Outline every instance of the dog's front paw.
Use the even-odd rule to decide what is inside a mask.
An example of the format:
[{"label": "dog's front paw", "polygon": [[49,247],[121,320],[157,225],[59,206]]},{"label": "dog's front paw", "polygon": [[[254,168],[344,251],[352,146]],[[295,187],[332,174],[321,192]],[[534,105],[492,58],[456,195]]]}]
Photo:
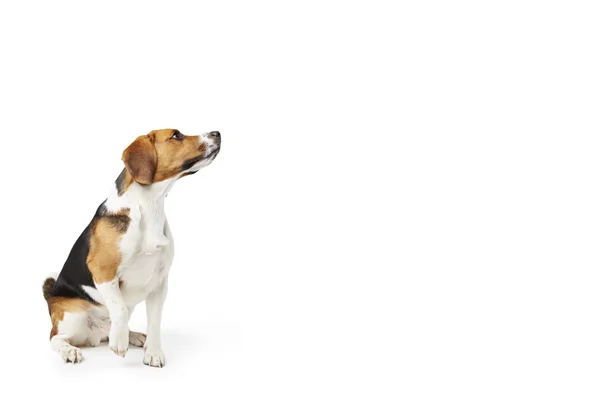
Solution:
[{"label": "dog's front paw", "polygon": [[153,351],[146,348],[143,361],[144,364],[154,367],[162,368],[165,364],[165,356],[162,350],[155,350]]},{"label": "dog's front paw", "polygon": [[129,341],[129,333],[128,329],[112,329],[112,326],[109,335],[109,348],[116,354],[124,358],[128,349]]}]

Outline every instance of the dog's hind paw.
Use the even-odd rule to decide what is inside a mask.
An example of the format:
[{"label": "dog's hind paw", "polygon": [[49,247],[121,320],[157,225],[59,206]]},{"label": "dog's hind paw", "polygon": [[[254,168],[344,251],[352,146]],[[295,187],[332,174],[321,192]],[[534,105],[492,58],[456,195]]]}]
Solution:
[{"label": "dog's hind paw", "polygon": [[146,341],[146,334],[138,332],[130,331],[129,334],[129,344],[130,344],[137,347],[143,347]]},{"label": "dog's hind paw", "polygon": [[83,359],[82,353],[80,349],[71,345],[65,345],[58,351],[65,363],[80,363]]}]

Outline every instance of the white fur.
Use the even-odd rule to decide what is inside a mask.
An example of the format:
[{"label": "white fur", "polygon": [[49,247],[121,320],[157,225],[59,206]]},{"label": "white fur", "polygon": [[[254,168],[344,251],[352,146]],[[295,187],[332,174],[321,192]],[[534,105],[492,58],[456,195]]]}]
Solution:
[{"label": "white fur", "polygon": [[58,325],[58,334],[51,338],[51,348],[59,353],[65,362],[77,363],[82,361],[82,355],[80,350],[76,346],[81,346],[88,345],[94,347],[98,345],[107,335],[111,325],[107,308],[94,306],[84,312],[66,312]]},{"label": "white fur", "polygon": [[[107,211],[116,212],[124,208],[129,209],[130,222],[127,231],[120,240],[121,263],[117,270],[117,275],[113,281],[96,285],[103,304],[108,308],[112,324],[109,335],[109,347],[118,355],[124,356],[127,351],[129,340],[128,320],[133,307],[146,299],[148,312],[148,330],[144,363],[161,368],[165,364],[160,342],[160,321],[164,299],[163,289],[166,285],[166,280],[173,258],[173,241],[164,211],[164,198],[178,177],[170,179],[147,186],[143,186],[134,182],[122,196],[118,196],[116,189],[112,191],[106,203]],[[87,292],[94,292],[91,288]]]},{"label": "white fur", "polygon": [[128,347],[128,341],[129,333],[128,329],[129,311],[125,303],[119,287],[119,279],[117,275],[112,281],[100,284],[96,284],[98,290],[103,299],[111,320],[111,325],[109,333],[109,348],[118,355],[124,357]]},{"label": "white fur", "polygon": [[162,367],[165,363],[165,357],[161,347],[160,329],[162,314],[162,309],[167,292],[168,280],[166,277],[149,295],[146,300],[147,316],[148,322],[146,348],[143,363],[155,367]]}]

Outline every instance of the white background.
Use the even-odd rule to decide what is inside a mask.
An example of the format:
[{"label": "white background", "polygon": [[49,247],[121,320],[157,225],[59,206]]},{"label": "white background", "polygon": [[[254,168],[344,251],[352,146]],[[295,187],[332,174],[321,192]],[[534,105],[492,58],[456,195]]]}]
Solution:
[{"label": "white background", "polygon": [[[1,240],[0,398],[11,392],[48,398],[94,398],[316,399],[597,399],[600,394],[599,185],[599,11],[594,2],[563,1],[273,2],[61,2],[7,2],[0,4]],[[40,288],[46,274],[59,271],[69,251],[122,169],[121,152],[136,136],[168,126],[190,134],[216,130],[223,134],[222,152],[210,167],[176,184],[165,205],[177,246],[163,324],[166,367],[160,371],[142,365],[142,350],[132,348],[123,360],[104,347],[85,349],[83,365],[65,365],[48,347],[50,322]],[[146,331],[143,304],[133,316],[131,327]]]}]

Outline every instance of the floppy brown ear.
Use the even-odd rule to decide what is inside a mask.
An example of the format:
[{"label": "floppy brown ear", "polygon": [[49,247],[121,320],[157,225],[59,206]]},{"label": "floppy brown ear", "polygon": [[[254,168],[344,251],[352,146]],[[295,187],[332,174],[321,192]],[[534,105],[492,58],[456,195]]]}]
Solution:
[{"label": "floppy brown ear", "polygon": [[136,182],[145,185],[152,185],[157,166],[157,155],[153,144],[152,139],[148,134],[143,136],[139,136],[132,144],[127,147],[123,153],[122,158],[126,168]]}]

